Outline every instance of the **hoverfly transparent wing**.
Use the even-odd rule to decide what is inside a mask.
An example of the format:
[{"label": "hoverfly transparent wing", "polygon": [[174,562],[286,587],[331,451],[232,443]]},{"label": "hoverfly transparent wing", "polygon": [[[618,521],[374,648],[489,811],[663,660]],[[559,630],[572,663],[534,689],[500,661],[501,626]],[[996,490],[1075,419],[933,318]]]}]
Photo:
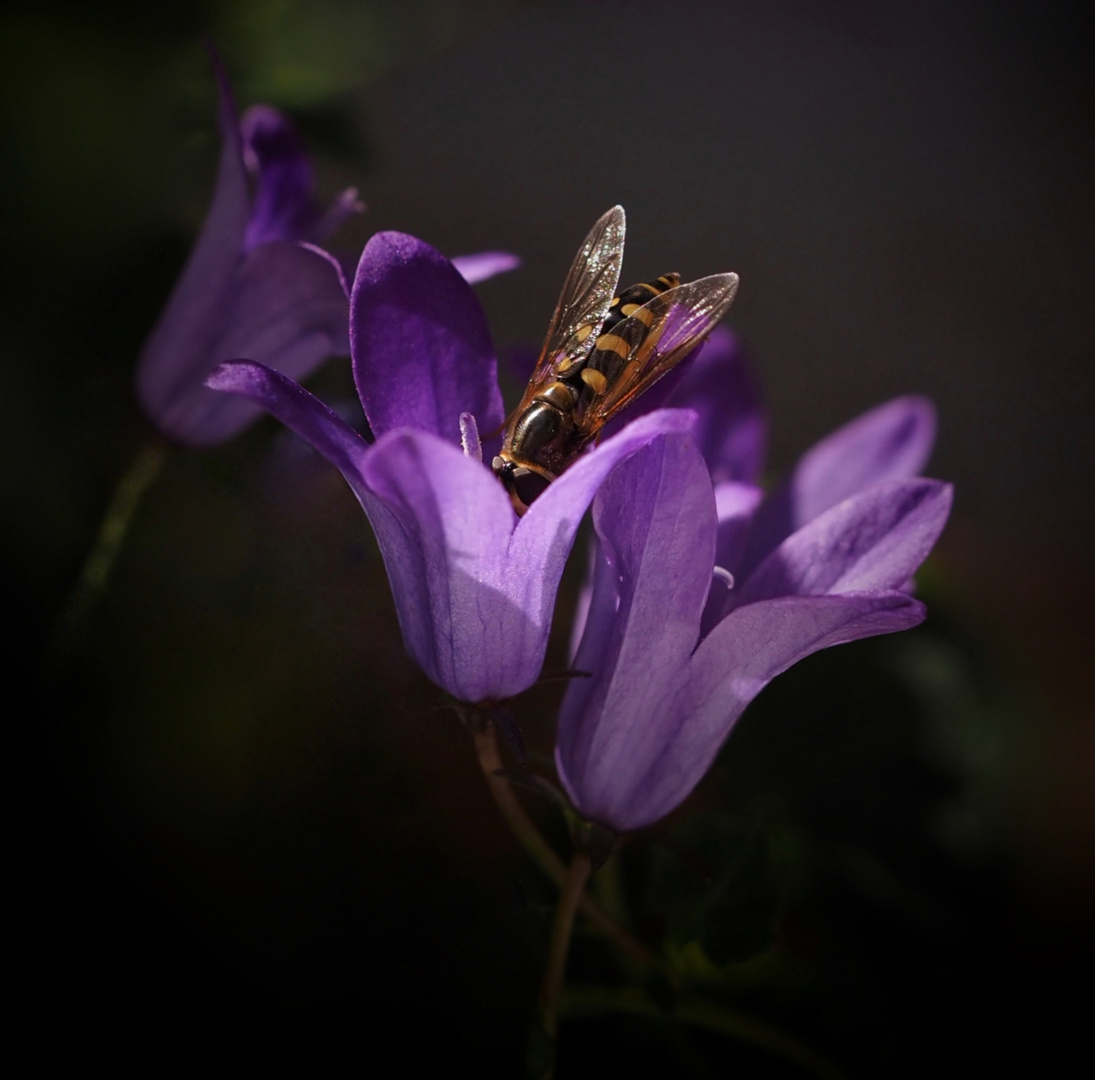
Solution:
[{"label": "hoverfly transparent wing", "polygon": [[562,369],[573,366],[592,349],[616,292],[622,263],[625,232],[625,216],[623,208],[617,205],[600,217],[581,245],[570,267],[548,329],[543,347],[516,416],[528,407],[537,392]]},{"label": "hoverfly transparent wing", "polygon": [[601,391],[594,396],[585,409],[581,424],[586,433],[586,441],[596,436],[605,424],[687,356],[719,322],[731,304],[738,285],[738,276],[732,272],[710,276],[678,286],[654,297],[628,318],[615,326],[611,333],[627,341],[636,342]]}]

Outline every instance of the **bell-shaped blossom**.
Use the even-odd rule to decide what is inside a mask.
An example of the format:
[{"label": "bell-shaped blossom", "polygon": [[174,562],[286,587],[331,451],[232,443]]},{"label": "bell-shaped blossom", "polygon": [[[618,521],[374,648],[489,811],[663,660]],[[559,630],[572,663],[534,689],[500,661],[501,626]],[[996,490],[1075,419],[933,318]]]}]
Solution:
[{"label": "bell-shaped blossom", "polygon": [[[260,414],[251,403],[210,392],[203,383],[219,362],[243,355],[252,356],[298,379],[306,376],[328,356],[346,350],[347,294],[337,261],[314,245],[360,207],[353,189],[343,193],[326,213],[315,202],[311,170],[298,134],[286,118],[264,105],[248,110],[241,126],[224,72],[215,54],[213,60],[219,91],[220,160],[212,204],[194,249],[139,359],[136,374],[137,398],[150,421],[171,441],[190,446],[216,444],[235,435]],[[249,172],[254,176],[254,195],[250,191]]]},{"label": "bell-shaped blossom", "polygon": [[[927,459],[934,433],[934,412],[922,398],[902,398],[881,406],[840,429],[806,454],[781,488],[766,502],[754,483],[764,426],[751,408],[739,409],[728,429],[705,412],[695,434],[668,437],[648,447],[614,472],[594,502],[594,521],[599,541],[584,626],[574,665],[593,677],[574,680],[564,697],[555,757],[562,783],[581,814],[621,833],[655,822],[680,804],[699,782],[744,709],[769,681],[801,658],[830,645],[913,627],[924,619],[924,607],[908,592],[908,583],[946,523],[952,496],[950,485],[915,477]],[[731,359],[725,338],[708,353],[708,371]],[[671,400],[688,401],[690,372]],[[706,376],[701,362],[693,390],[701,392]]]},{"label": "bell-shaped blossom", "polygon": [[[328,356],[348,354],[349,297],[341,262],[317,246],[362,208],[355,189],[347,189],[326,209],[317,201],[312,167],[299,132],[286,117],[267,105],[254,105],[239,119],[228,82],[217,56],[212,54],[219,94],[220,159],[212,204],[196,244],[158,322],[143,347],[136,371],[137,397],[148,419],[171,441],[188,446],[214,445],[233,437],[260,415],[261,409],[245,399],[211,392],[203,383],[220,362],[244,356],[264,363],[299,381],[309,376]],[[461,270],[470,281],[480,281],[516,266],[516,257],[499,251],[461,257]]]},{"label": "bell-shaped blossom", "polygon": [[350,337],[355,382],[375,442],[368,442],[321,402],[283,374],[255,361],[223,364],[207,384],[262,405],[339,467],[369,518],[385,562],[406,647],[429,677],[459,700],[480,704],[500,701],[525,689],[537,679],[542,665],[559,579],[579,524],[596,491],[613,468],[664,433],[686,430],[696,418],[685,410],[663,410],[643,416],[576,462],[518,520],[506,491],[483,461],[478,432],[493,433],[486,446],[489,455],[505,418],[486,319],[468,283],[448,259],[422,241],[400,233],[378,233],[362,253],[351,294]]}]

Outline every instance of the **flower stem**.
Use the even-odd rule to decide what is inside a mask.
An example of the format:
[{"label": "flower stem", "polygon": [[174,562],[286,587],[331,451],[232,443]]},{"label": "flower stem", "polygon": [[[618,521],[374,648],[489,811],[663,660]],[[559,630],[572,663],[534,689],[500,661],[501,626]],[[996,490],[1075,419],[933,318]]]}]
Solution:
[{"label": "flower stem", "polygon": [[567,871],[555,916],[547,964],[538,1004],[539,1032],[534,1032],[529,1064],[529,1076],[549,1080],[554,1074],[554,1050],[557,1032],[559,1007],[574,920],[592,868],[588,853],[577,850]]},{"label": "flower stem", "polygon": [[95,542],[84,563],[74,588],[54,625],[51,641],[51,653],[54,663],[62,663],[77,647],[91,611],[104,592],[140,501],[159,475],[168,456],[169,449],[165,443],[157,440],[145,443],[119,481],[99,527]]},{"label": "flower stem", "polygon": [[[565,886],[569,873],[563,862],[543,837],[520,803],[512,786],[504,777],[504,765],[499,748],[496,727],[489,722],[472,731],[478,758],[491,793],[503,817],[519,842],[550,879],[562,890]],[[645,968],[654,964],[653,952],[614,920],[587,894],[579,892],[578,907],[584,918],[625,953]]]}]

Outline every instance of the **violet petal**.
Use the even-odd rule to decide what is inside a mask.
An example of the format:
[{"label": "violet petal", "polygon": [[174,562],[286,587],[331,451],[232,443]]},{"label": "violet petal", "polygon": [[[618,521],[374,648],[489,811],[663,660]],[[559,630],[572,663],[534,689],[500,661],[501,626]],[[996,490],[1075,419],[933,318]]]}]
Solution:
[{"label": "violet petal", "polygon": [[344,348],[348,305],[337,263],[317,248],[277,241],[253,249],[240,262],[220,307],[214,340],[210,342],[201,370],[193,375],[197,382],[177,385],[174,396],[162,403],[158,423],[163,431],[183,437],[191,445],[215,444],[229,437],[257,416],[258,410],[244,399],[211,392],[200,383],[218,363],[242,357],[273,367],[292,378],[304,379],[325,359]]},{"label": "violet petal", "polygon": [[575,681],[568,687],[560,716],[556,754],[560,775],[575,804],[585,813],[609,803],[618,777],[628,777],[630,756],[659,736],[659,725],[649,710],[676,682],[697,642],[700,615],[707,596],[716,535],[715,505],[709,475],[695,444],[688,437],[674,436],[656,441],[614,472],[600,492],[593,513],[602,551],[585,631],[574,664],[594,677]]},{"label": "violet petal", "polygon": [[[436,683],[455,693],[458,688],[438,662],[434,626],[430,616],[435,594],[444,592],[445,580],[429,579],[424,571],[437,559],[422,556],[420,530],[413,518],[398,515],[389,504],[376,496],[364,477],[366,464],[374,453],[390,453],[391,441],[400,439],[400,432],[389,435],[380,448],[371,447],[354,429],[314,396],[278,372],[253,362],[223,363],[206,383],[213,389],[241,395],[270,412],[310,444],[341,471],[368,516],[385,563],[407,651]],[[460,455],[461,460],[481,474],[483,468]]]},{"label": "violet petal", "polygon": [[483,704],[514,695],[534,683],[542,666],[558,582],[582,515],[603,479],[613,467],[665,432],[685,429],[695,420],[691,413],[669,410],[647,417],[592,452],[561,477],[519,524],[506,492],[490,470],[435,434],[406,429],[387,432],[371,447],[324,404],[280,373],[253,362],[222,364],[209,380],[209,387],[241,395],[267,409],[311,443],[343,472],[369,517],[385,561],[406,646],[431,679],[461,700]]},{"label": "violet petal", "polygon": [[218,87],[221,150],[212,204],[195,245],[158,322],[144,344],[136,371],[136,392],[143,410],[158,427],[181,442],[190,442],[190,430],[184,425],[163,425],[161,418],[179,399],[194,390],[203,393],[201,383],[213,366],[209,359],[210,345],[222,323],[221,309],[233,277],[242,247],[249,216],[249,199],[236,110],[227,78],[217,54],[210,52]]},{"label": "violet petal", "polygon": [[246,111],[241,121],[245,163],[256,178],[256,188],[245,243],[246,250],[270,241],[319,242],[336,231],[347,219],[364,209],[354,188],[347,189],[324,211],[320,206],[315,195],[312,165],[299,132],[293,123],[276,109],[265,105],[254,105]]},{"label": "violet petal", "polygon": [[906,396],[889,401],[861,415],[816,444],[802,456],[791,478],[793,511],[792,524],[795,530],[836,504],[875,484],[919,475],[928,461],[936,435],[936,413],[930,401],[919,396]]},{"label": "violet petal", "polygon": [[[596,449],[560,477],[518,523],[504,489],[490,471],[430,434],[403,430],[380,438],[366,467],[367,486],[394,513],[410,541],[385,555],[408,648],[432,679],[460,699],[480,703],[512,696],[532,684],[542,668],[559,580],[581,519],[599,484],[611,469],[664,432],[688,426],[691,414],[667,411],[653,416]],[[414,581],[426,581],[425,602],[403,603],[397,581],[406,581],[408,598]]]},{"label": "violet petal", "polygon": [[714,482],[733,481],[754,484],[760,475],[766,451],[766,422],[758,393],[743,357],[738,339],[727,327],[719,326],[712,331],[699,353],[690,361],[667,403],[674,407],[693,408],[699,416],[696,436]]},{"label": "violet petal", "polygon": [[619,831],[635,830],[663,817],[683,801],[703,777],[743,710],[769,681],[801,659],[821,649],[849,641],[910,628],[924,620],[924,605],[901,592],[804,597],[781,597],[737,609],[705,639],[675,683],[676,690],[650,706],[633,724],[656,729],[656,737],[632,742],[614,762],[599,762],[599,771],[605,775],[596,802],[582,807],[595,819]]},{"label": "violet petal", "polygon": [[280,372],[260,363],[248,361],[238,361],[220,364],[205,383],[212,390],[242,397],[268,411],[294,432],[308,442],[338,468],[356,491],[364,489],[361,470],[370,447],[350,425],[316,397]]},{"label": "violet petal", "polygon": [[403,429],[380,436],[365,468],[367,488],[390,510],[401,526],[401,534],[382,535],[378,532],[406,646],[431,679],[461,700],[480,703],[510,696],[528,687],[538,674],[544,649],[530,657],[524,645],[541,635],[546,648],[546,627],[532,626],[518,596],[510,596],[507,551],[514,517],[506,492],[487,469],[432,433]]},{"label": "violet petal", "polygon": [[930,455],[936,432],[936,414],[930,401],[917,395],[894,399],[857,417],[820,441],[804,454],[788,479],[776,490],[759,513],[745,566],[750,570],[784,538],[827,509],[874,484],[919,475]]},{"label": "violet petal", "polygon": [[278,110],[266,105],[254,105],[245,111],[241,123],[245,161],[256,178],[256,188],[245,241],[246,250],[264,243],[281,240],[295,241],[315,239],[312,232],[321,216],[315,201],[312,168],[302,140],[294,124]]},{"label": "violet petal", "polygon": [[430,432],[460,445],[459,416],[464,411],[474,415],[484,435],[501,426],[505,416],[497,383],[496,365],[486,320],[473,291],[448,259],[424,242],[402,233],[386,232],[371,237],[361,257],[351,294],[350,336],[355,380],[370,426],[377,436],[402,426]]},{"label": "violet petal", "polygon": [[729,601],[729,590],[741,586],[741,566],[748,544],[754,519],[763,499],[763,490],[746,483],[729,482],[715,483],[714,490],[718,523],[718,529],[714,565],[729,575],[730,581],[718,575],[711,582],[709,599],[701,623],[701,636],[705,636],[721,619]]},{"label": "violet petal", "polygon": [[488,251],[460,256],[454,256],[451,261],[456,269],[469,284],[476,284],[503,273],[511,271],[519,267],[521,263],[520,258],[513,254],[497,251]]},{"label": "violet petal", "polygon": [[741,589],[732,593],[734,607],[780,596],[901,589],[930,552],[947,519],[953,499],[952,485],[929,479],[911,479],[879,484],[831,508],[782,542],[749,577]]}]

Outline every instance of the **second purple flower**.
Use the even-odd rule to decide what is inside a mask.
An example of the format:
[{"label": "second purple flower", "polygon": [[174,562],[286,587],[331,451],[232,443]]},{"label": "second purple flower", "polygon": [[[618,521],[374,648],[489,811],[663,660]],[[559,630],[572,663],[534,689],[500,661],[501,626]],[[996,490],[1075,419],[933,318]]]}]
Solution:
[{"label": "second purple flower", "polygon": [[[788,481],[767,501],[755,484],[764,427],[747,397],[738,401],[736,415],[703,411],[696,432],[662,438],[616,470],[593,503],[598,549],[575,666],[593,677],[573,680],[562,706],[556,753],[559,776],[579,813],[619,833],[650,825],[680,804],[699,782],[746,706],[771,679],[804,657],[827,646],[917,626],[924,618],[924,606],[907,591],[912,577],[946,523],[953,495],[948,484],[916,477],[930,450],[935,424],[931,405],[919,398],[897,398],[847,425],[806,453]],[[744,384],[732,339],[724,335],[711,341],[673,400],[688,405],[721,370],[720,385]]]}]

